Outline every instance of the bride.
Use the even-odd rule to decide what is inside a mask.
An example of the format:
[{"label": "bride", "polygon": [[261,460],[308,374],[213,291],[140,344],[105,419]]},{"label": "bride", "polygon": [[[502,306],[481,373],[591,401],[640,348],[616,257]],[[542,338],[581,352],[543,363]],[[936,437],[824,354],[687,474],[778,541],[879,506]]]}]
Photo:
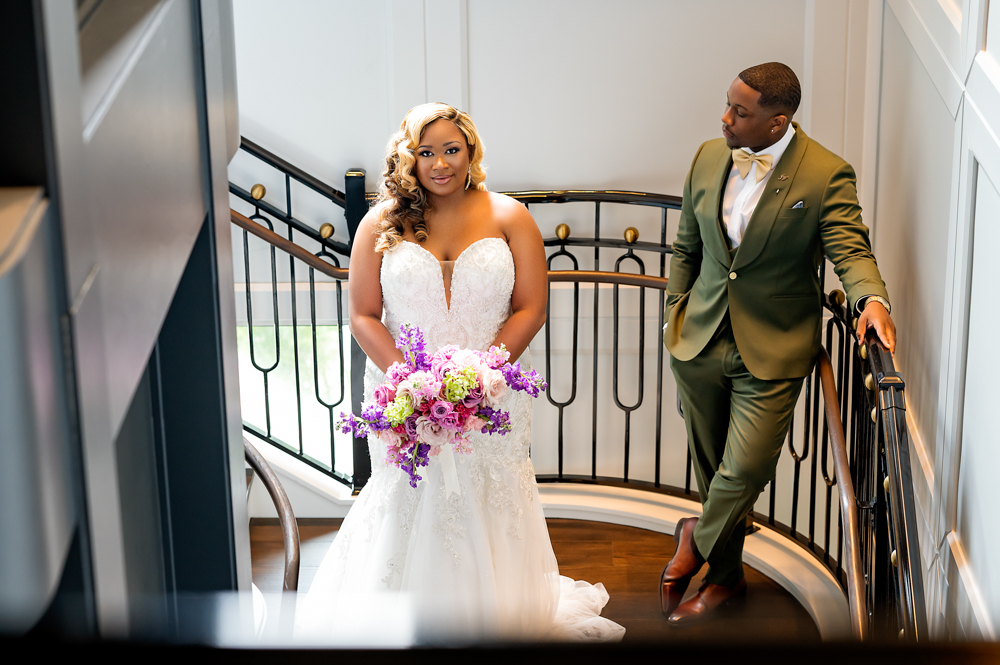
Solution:
[{"label": "bride", "polygon": [[[509,412],[513,430],[506,436],[475,434],[470,437],[473,453],[456,455],[460,492],[446,492],[438,459],[420,470],[423,480],[413,489],[405,472],[385,463],[386,445],[373,436],[368,439],[373,473],[344,522],[311,587],[309,596],[364,598],[387,591],[406,597],[420,626],[437,636],[458,639],[621,639],[624,628],[598,615],[609,598],[603,587],[560,577],[545,523],[529,453],[531,397],[509,390],[501,407]],[[423,329],[429,351],[448,344],[483,350],[502,343],[524,367],[530,367],[529,342],[544,322],[547,294],[546,260],[540,233],[526,207],[508,197],[486,190],[482,142],[468,114],[437,102],[412,108],[389,143],[378,203],[360,223],[351,257],[349,286],[351,331],[368,356],[364,396],[369,399],[391,363],[404,360],[393,340],[406,321]]]}]

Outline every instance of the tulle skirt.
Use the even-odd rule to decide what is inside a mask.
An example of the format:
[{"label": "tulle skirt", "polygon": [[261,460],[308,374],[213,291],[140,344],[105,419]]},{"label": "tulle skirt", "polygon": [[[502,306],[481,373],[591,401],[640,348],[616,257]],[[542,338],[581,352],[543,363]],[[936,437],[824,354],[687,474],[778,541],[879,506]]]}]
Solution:
[{"label": "tulle skirt", "polygon": [[[515,430],[505,436],[474,435],[471,454],[454,454],[459,492],[446,491],[441,461],[433,457],[420,471],[422,479],[414,489],[405,473],[384,463],[385,447],[373,436],[369,442],[373,468],[373,476],[358,496],[308,590],[306,610],[300,617],[312,622],[313,630],[338,612],[351,612],[350,622],[357,623],[369,604],[374,615],[396,612],[411,624],[415,641],[432,643],[507,640],[621,640],[625,629],[599,615],[609,598],[602,584],[590,584],[560,576],[547,529],[527,448],[530,428],[530,397],[513,393],[504,401]],[[378,382],[373,375],[366,384]]]}]

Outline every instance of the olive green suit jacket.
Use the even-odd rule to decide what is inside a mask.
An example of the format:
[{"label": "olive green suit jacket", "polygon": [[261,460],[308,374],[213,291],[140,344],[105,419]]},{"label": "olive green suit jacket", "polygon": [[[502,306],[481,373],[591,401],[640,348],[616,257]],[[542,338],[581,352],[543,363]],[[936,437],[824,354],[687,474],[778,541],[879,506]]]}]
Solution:
[{"label": "olive green suit jacket", "polygon": [[852,308],[861,296],[876,295],[889,299],[872,253],[867,229],[862,222],[854,171],[848,163],[811,139],[795,124],[796,132],[772,173],[733,259],[720,221],[722,196],[732,165],[731,150],[721,138],[704,143],[697,153],[686,181],[677,238],[673,246],[666,303],[664,343],[676,360],[691,360],[701,352],[716,333],[728,309],[737,347],[748,371],[759,380],[793,379],[810,373],[820,342],[822,307],[819,271],[824,254],[831,260]]}]

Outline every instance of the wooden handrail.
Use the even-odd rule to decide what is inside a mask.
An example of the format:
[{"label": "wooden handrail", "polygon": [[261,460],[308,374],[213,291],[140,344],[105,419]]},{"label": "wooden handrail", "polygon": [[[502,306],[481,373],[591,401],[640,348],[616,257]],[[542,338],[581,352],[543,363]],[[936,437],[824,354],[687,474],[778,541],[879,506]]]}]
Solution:
[{"label": "wooden handrail", "polygon": [[231,221],[238,226],[262,239],[266,242],[297,258],[311,267],[322,273],[339,280],[348,280],[348,270],[344,268],[338,268],[323,260],[291,241],[275,233],[262,224],[258,223],[231,209]]},{"label": "wooden handrail", "polygon": [[666,290],[668,279],[656,276],[627,273],[600,271],[566,270],[548,270],[548,279],[549,283],[560,282],[574,282],[605,283],[635,286]]},{"label": "wooden handrail", "polygon": [[834,374],[830,358],[825,349],[821,348],[817,360],[824,399],[825,413],[833,456],[841,507],[841,518],[845,540],[844,549],[846,560],[843,566],[847,576],[849,608],[854,636],[861,641],[868,640],[869,630],[866,612],[865,585],[861,564],[857,505],[853,485]]},{"label": "wooden handrail", "polygon": [[270,466],[251,443],[244,437],[245,458],[264,484],[275,506],[282,531],[285,554],[285,563],[283,585],[283,591],[297,591],[300,565],[300,542],[297,524],[290,502],[280,482]]},{"label": "wooden handrail", "polygon": [[682,197],[655,193],[618,190],[525,190],[503,192],[508,196],[526,204],[539,203],[598,202],[612,203],[633,204],[675,209],[681,209]]},{"label": "wooden handrail", "polygon": [[[336,267],[317,257],[300,246],[272,231],[265,226],[231,209],[231,219],[233,223],[303,262],[322,273],[339,280],[348,280],[349,269]],[[668,282],[667,278],[649,275],[600,271],[556,270],[548,270],[548,282],[590,282],[637,286],[665,290]]]}]

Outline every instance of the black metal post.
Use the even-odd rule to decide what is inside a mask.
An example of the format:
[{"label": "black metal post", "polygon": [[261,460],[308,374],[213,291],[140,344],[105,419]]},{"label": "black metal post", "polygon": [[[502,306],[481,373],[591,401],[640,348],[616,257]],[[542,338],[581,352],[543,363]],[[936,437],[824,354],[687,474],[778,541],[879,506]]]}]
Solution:
[{"label": "black metal post", "polygon": [[355,235],[361,220],[368,211],[368,205],[365,195],[365,170],[358,168],[348,170],[345,176],[345,214],[351,246],[353,246]]},{"label": "black metal post", "polygon": [[[365,171],[361,169],[351,169],[345,175],[345,193],[346,199],[345,212],[350,240],[352,246],[359,224],[369,208],[365,196]],[[352,335],[351,342],[351,373],[352,411],[360,414],[364,393],[364,375],[367,357]],[[371,460],[369,455],[367,438],[355,438],[353,442],[354,471],[352,475],[354,492],[358,492],[367,482],[371,474]]]}]

